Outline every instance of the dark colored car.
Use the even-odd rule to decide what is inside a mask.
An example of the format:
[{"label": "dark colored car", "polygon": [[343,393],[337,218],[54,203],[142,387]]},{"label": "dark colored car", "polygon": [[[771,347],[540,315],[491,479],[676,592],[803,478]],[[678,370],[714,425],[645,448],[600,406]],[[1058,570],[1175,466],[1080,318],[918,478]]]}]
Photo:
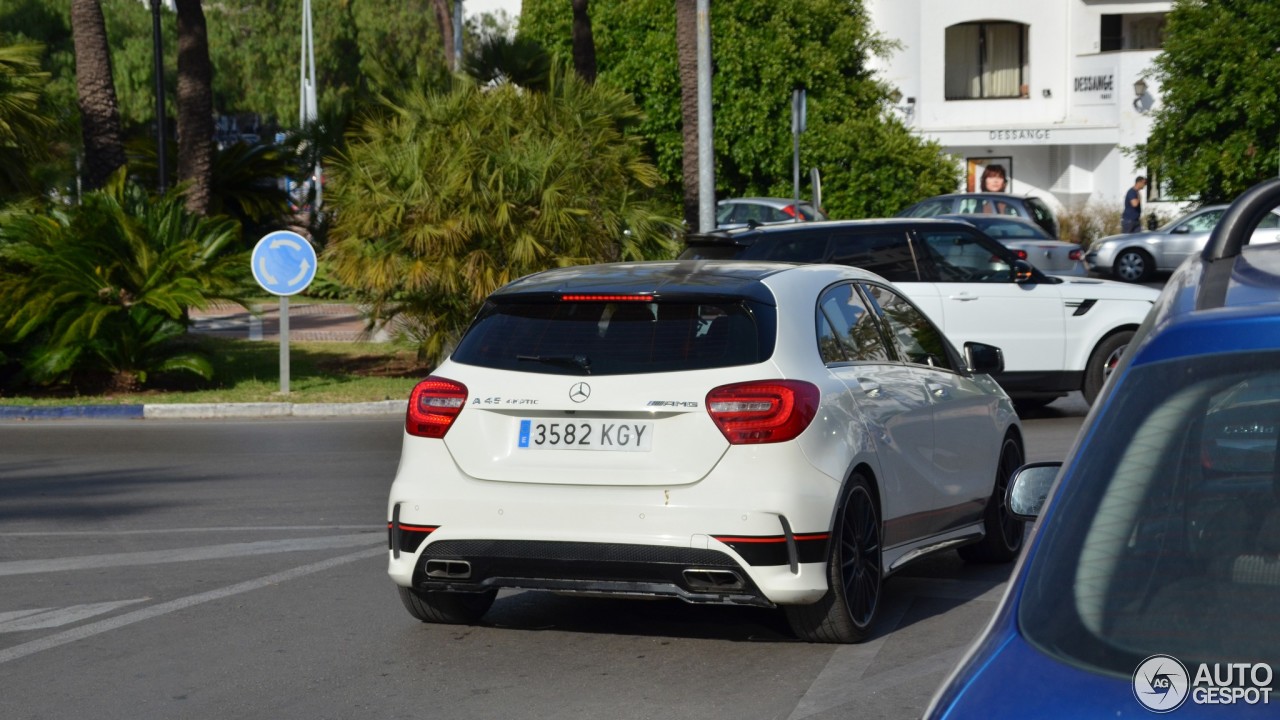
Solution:
[{"label": "dark colored car", "polygon": [[733,259],[845,264],[871,271],[897,284],[943,331],[956,346],[977,342],[1003,348],[1006,370],[995,378],[1023,409],[1047,402],[1078,389],[1090,403],[1159,293],[1149,287],[1088,278],[1064,278],[1044,274],[965,221],[897,218],[875,220],[790,223],[691,235],[681,259]]},{"label": "dark colored car", "polygon": [[1275,718],[1280,713],[1276,669],[1280,664],[1280,244],[1249,246],[1251,232],[1280,200],[1280,180],[1271,180],[1246,192],[1225,213],[1202,253],[1181,264],[1095,405],[1065,463],[1038,463],[1019,469],[1006,500],[1006,509],[1021,518],[1040,520],[992,622],[933,701],[927,718],[1090,718],[1147,717],[1149,711],[1181,718]]},{"label": "dark colored car", "polygon": [[1021,196],[1002,193],[956,193],[932,197],[912,205],[896,214],[900,217],[931,217],[956,214],[988,214],[1016,216],[1031,220],[1042,228],[1053,238],[1059,238],[1059,227],[1055,214],[1048,204],[1036,196]]}]

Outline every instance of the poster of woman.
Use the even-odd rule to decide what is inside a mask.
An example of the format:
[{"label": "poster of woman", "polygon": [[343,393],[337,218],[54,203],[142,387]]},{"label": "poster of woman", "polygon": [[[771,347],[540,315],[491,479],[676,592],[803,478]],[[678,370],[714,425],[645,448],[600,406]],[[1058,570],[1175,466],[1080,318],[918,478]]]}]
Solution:
[{"label": "poster of woman", "polygon": [[1012,192],[1013,180],[1013,162],[1011,157],[985,157],[983,158],[969,158],[967,162],[966,185],[966,192],[999,192],[1008,193]]}]

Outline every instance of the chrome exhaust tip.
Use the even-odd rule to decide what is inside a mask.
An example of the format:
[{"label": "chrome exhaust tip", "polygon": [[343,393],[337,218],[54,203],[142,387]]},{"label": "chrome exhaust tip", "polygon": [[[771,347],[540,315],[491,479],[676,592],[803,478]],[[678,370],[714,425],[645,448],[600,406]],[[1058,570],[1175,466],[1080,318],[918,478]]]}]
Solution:
[{"label": "chrome exhaust tip", "polygon": [[425,567],[426,577],[434,579],[468,579],[471,575],[471,567],[468,561],[431,559],[426,562]]},{"label": "chrome exhaust tip", "polygon": [[686,584],[691,590],[720,592],[721,591],[742,590],[747,586],[742,578],[736,571],[719,569],[703,569],[691,568],[683,571],[683,578]]}]

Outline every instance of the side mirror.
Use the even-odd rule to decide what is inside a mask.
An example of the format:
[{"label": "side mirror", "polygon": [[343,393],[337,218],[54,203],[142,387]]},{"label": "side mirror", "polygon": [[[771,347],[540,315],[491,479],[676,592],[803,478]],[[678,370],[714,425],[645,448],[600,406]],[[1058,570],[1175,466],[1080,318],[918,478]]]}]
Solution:
[{"label": "side mirror", "polygon": [[964,355],[970,372],[978,374],[995,374],[1004,371],[1004,364],[1002,350],[994,346],[976,342],[965,342],[964,347]]},{"label": "side mirror", "polygon": [[1015,283],[1026,283],[1032,281],[1035,276],[1035,270],[1029,263],[1024,260],[1015,260],[1012,265],[1013,273],[1013,279]]},{"label": "side mirror", "polygon": [[1191,231],[1189,226],[1184,224],[1176,227],[1171,230],[1171,234],[1186,234]]},{"label": "side mirror", "polygon": [[1057,477],[1062,464],[1058,462],[1041,462],[1023,465],[1015,472],[1010,480],[1005,501],[1010,514],[1024,521],[1035,520],[1042,510],[1051,489]]}]

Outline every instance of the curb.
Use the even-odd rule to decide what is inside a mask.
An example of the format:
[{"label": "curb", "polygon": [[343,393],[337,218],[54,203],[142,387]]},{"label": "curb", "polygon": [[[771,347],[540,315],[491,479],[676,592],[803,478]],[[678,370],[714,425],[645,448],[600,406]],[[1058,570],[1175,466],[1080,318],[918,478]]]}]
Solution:
[{"label": "curb", "polygon": [[405,399],[357,403],[231,403],[119,405],[91,405],[58,407],[38,406],[0,406],[0,420],[117,419],[198,419],[320,417],[389,415],[405,413],[409,402]]}]

